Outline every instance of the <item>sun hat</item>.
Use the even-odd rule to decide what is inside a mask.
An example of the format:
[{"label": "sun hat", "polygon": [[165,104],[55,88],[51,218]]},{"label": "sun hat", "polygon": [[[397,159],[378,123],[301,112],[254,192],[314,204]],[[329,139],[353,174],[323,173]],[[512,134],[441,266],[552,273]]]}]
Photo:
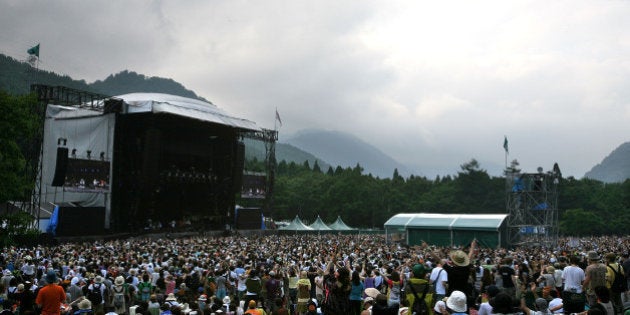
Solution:
[{"label": "sun hat", "polygon": [[452,251],[450,254],[450,258],[453,263],[458,266],[468,266],[470,261],[469,262],[469,258],[467,254],[460,250],[455,250],[457,251]]},{"label": "sun hat", "polygon": [[103,277],[99,276],[96,276],[94,280],[94,282],[99,284],[103,282]]},{"label": "sun hat", "polygon": [[380,291],[378,289],[374,288],[368,288],[364,290],[365,295],[374,299],[380,294]]},{"label": "sun hat", "polygon": [[224,304],[230,304],[231,302],[231,300],[229,296],[225,296],[222,301],[223,301]]},{"label": "sun hat", "polygon": [[175,293],[169,293],[166,298],[165,301],[175,301],[177,300],[174,294]]},{"label": "sun hat", "polygon": [[84,310],[91,309],[92,305],[90,300],[86,298],[85,298],[79,302],[78,305],[79,309]]},{"label": "sun hat", "polygon": [[123,277],[121,276],[117,276],[115,279],[115,280],[114,284],[118,286],[119,286],[123,285],[125,281]]},{"label": "sun hat", "polygon": [[459,291],[455,290],[457,291],[453,291],[446,301],[446,306],[455,312],[461,313],[466,312],[467,308],[466,301],[467,300],[466,296],[463,292]]},{"label": "sun hat", "polygon": [[599,261],[601,258],[597,253],[596,251],[589,251],[587,254],[587,259],[590,261]]}]

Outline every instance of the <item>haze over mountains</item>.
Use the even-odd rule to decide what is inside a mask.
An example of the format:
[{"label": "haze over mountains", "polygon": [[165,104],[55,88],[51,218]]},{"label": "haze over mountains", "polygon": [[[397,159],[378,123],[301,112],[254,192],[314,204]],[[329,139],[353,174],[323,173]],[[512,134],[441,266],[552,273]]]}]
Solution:
[{"label": "haze over mountains", "polygon": [[[325,172],[329,166],[353,167],[359,164],[363,167],[364,173],[383,178],[391,177],[395,168],[402,176],[417,175],[424,176],[449,175],[441,170],[435,170],[430,166],[420,164],[412,167],[401,164],[388,155],[357,136],[333,130],[310,129],[301,131],[292,135],[283,135],[281,142],[277,144],[276,153],[278,161],[284,160],[302,164],[307,160],[312,167],[316,159],[320,167]],[[90,83],[54,73],[35,69],[26,63],[18,61],[10,57],[0,54],[0,89],[13,94],[25,94],[29,92],[29,82],[53,85],[59,85],[107,95],[118,95],[134,92],[159,92],[206,100],[172,79],[147,76],[126,70],[109,76],[105,79]],[[626,142],[616,149],[599,164],[594,167],[584,176],[606,182],[618,182],[630,178],[630,142]],[[482,168],[487,170],[490,175],[499,176],[503,166],[489,164],[484,161],[479,161]],[[454,164],[452,170],[457,171],[459,166]],[[255,117],[243,117],[250,119],[255,121]],[[435,154],[430,151],[425,154]],[[459,161],[463,164],[469,161]],[[229,108],[223,108],[229,112]]]}]

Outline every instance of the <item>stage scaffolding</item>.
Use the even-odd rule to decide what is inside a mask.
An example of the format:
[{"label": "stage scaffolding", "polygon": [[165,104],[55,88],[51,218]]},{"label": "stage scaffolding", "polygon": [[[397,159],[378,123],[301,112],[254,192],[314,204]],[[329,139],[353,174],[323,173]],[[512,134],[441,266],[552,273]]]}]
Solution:
[{"label": "stage scaffolding", "polygon": [[508,236],[508,243],[512,246],[556,246],[558,238],[558,187],[561,175],[556,163],[552,171],[545,172],[539,167],[537,173],[523,173],[509,169],[506,173],[506,201],[507,211],[509,215],[507,220]]}]

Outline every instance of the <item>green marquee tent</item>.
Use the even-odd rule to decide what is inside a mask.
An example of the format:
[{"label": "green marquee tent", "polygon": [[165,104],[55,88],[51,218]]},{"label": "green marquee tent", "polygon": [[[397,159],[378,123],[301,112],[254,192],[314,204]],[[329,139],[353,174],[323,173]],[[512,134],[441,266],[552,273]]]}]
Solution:
[{"label": "green marquee tent", "polygon": [[446,214],[424,213],[400,213],[390,218],[384,225],[388,239],[397,239],[404,240],[409,245],[418,245],[425,242],[431,245],[446,246],[464,246],[470,244],[475,238],[481,246],[493,248],[505,247],[507,238],[506,223],[507,214]]}]

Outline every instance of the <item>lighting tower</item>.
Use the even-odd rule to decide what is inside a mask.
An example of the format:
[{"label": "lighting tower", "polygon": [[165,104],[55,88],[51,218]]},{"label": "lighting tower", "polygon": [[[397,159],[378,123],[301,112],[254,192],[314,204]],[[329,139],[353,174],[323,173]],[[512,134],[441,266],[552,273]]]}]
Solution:
[{"label": "lighting tower", "polygon": [[519,162],[515,161],[506,171],[506,204],[508,216],[507,222],[508,232],[508,243],[512,246],[556,246],[558,238],[558,185],[560,181],[561,175],[558,165],[554,164],[553,171],[543,172],[542,166],[538,168],[536,173],[523,173],[514,167]]}]

